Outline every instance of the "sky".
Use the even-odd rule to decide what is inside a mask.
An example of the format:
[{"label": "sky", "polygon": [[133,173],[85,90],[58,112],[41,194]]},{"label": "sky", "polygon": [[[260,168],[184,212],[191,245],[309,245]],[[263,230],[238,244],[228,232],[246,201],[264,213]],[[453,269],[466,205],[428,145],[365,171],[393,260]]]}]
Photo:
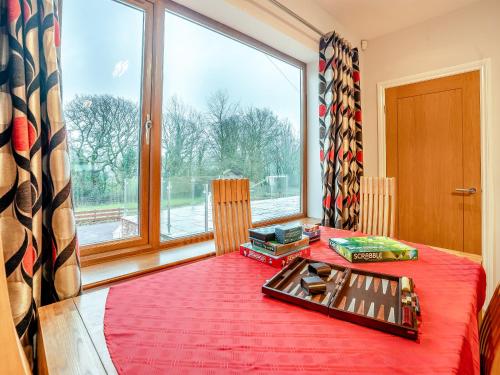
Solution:
[{"label": "sky", "polygon": [[[270,108],[282,119],[287,119],[292,123],[295,134],[299,135],[300,123],[300,70],[292,65],[168,12],[165,18],[163,100],[175,94],[188,105],[205,112],[207,98],[217,90],[225,91],[234,102],[238,102],[242,107],[253,106]],[[63,4],[61,56],[62,55],[63,100],[65,104],[77,94],[108,94],[120,96],[138,102],[141,95],[142,61],[144,14],[139,10],[111,0],[65,0]]]}]

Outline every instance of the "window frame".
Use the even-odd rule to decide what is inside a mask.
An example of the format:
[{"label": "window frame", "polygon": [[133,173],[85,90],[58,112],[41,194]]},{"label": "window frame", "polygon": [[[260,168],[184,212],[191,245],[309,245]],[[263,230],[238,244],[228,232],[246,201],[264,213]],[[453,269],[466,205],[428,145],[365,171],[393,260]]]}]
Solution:
[{"label": "window frame", "polygon": [[[155,45],[157,54],[155,59],[157,74],[154,79],[156,87],[154,91],[155,98],[154,103],[154,112],[156,116],[156,124],[161,124],[163,92],[163,68],[165,16],[165,12],[169,12],[236,41],[290,64],[300,69],[301,73],[301,151],[301,204],[299,213],[251,223],[255,227],[270,225],[303,218],[307,216],[307,110],[306,105],[307,99],[306,95],[307,73],[305,63],[282,52],[237,30],[184,6],[169,0],[159,0],[155,2],[159,9],[155,17],[160,18],[156,23],[155,36],[158,36]],[[155,242],[154,246],[160,250],[190,243],[213,239],[213,231],[178,238],[163,242],[160,241],[160,212],[158,204],[157,216],[151,217],[154,229],[152,238]],[[159,131],[155,135],[155,141],[156,152],[160,155],[160,159],[152,158],[153,163],[158,163],[156,180],[152,181],[152,186],[160,186],[161,178],[161,146],[160,141],[161,135]],[[161,193],[158,187],[156,195],[152,195],[151,201],[159,202]]]},{"label": "window frame", "polygon": [[[149,193],[150,185],[150,155],[149,148],[145,141],[145,131],[144,124],[149,113],[151,113],[152,93],[152,89],[151,85],[152,79],[152,64],[153,52],[151,36],[153,32],[154,12],[154,5],[151,1],[131,0],[112,0],[118,3],[142,11],[144,16],[142,62],[141,103],[140,146],[139,153],[140,157],[139,172],[139,188],[139,215],[138,219],[139,227],[139,231],[137,236],[129,237],[105,242],[80,245],[80,252],[82,260],[98,257],[102,254],[108,254],[112,252],[137,250],[142,251],[151,248],[150,239],[150,216],[149,212],[150,202],[150,197]],[[62,27],[63,9],[63,2],[61,1],[58,8]]]},{"label": "window frame", "polygon": [[[270,225],[305,218],[307,213],[307,64],[224,24],[170,0],[113,0],[143,10],[145,18],[144,37],[142,117],[141,132],[141,149],[140,224],[140,236],[133,238],[81,246],[82,264],[85,265],[151,251],[156,251],[213,239],[213,231],[211,231],[161,242],[160,237],[161,163],[161,130],[163,95],[163,71],[165,12],[169,12],[186,19],[199,25],[299,68],[301,72],[301,125],[300,133],[301,139],[301,200],[300,211],[296,214],[251,223],[255,227]],[[145,144],[144,137],[145,131],[144,124],[149,113],[152,123],[149,145]]]}]

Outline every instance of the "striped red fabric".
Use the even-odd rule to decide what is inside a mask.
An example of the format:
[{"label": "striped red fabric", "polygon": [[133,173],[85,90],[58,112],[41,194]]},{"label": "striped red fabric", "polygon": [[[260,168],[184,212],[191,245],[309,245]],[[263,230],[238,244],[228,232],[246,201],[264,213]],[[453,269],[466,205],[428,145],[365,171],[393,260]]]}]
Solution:
[{"label": "striped red fabric", "polygon": [[[356,264],[357,268],[413,277],[420,298],[422,317],[419,341],[409,340],[336,319],[264,296],[261,292],[261,285],[276,273],[276,269],[234,253],[151,275],[112,287],[108,296],[105,315],[105,337],[111,357],[120,374],[141,374],[162,373],[175,374],[212,373],[300,374],[353,373],[379,374],[408,373],[429,374],[446,373],[479,374],[479,355],[477,313],[485,300],[485,273],[481,266],[467,260],[417,244],[420,260],[390,263]],[[327,247],[328,237],[349,237],[354,233],[324,228],[321,241],[312,245],[311,258],[342,264],[348,263]]]}]

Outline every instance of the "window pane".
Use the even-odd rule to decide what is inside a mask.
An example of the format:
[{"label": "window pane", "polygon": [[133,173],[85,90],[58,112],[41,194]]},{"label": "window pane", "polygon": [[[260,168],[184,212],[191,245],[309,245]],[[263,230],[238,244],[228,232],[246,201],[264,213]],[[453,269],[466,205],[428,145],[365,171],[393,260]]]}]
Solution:
[{"label": "window pane", "polygon": [[65,0],[63,4],[62,60],[64,113],[69,133],[73,191],[79,240],[82,245],[120,239],[139,235],[139,201],[138,197],[140,152],[141,106],[144,15],[143,11],[112,0]]},{"label": "window pane", "polygon": [[212,230],[211,199],[209,189],[210,180],[221,177],[246,177],[250,178],[252,217],[254,222],[295,214],[301,212],[301,69],[218,33],[171,13],[167,12],[165,22],[164,76],[163,102],[161,240]]}]

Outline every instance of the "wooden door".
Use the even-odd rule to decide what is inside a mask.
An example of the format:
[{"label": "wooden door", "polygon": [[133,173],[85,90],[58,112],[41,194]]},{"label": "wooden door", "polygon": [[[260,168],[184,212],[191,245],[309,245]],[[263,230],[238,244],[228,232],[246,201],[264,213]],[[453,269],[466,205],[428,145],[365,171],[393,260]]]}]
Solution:
[{"label": "wooden door", "polygon": [[480,147],[480,116],[479,71],[457,75],[386,89],[386,172],[388,177],[397,177],[397,194],[396,237],[402,239],[455,250],[481,254],[481,202]]}]

